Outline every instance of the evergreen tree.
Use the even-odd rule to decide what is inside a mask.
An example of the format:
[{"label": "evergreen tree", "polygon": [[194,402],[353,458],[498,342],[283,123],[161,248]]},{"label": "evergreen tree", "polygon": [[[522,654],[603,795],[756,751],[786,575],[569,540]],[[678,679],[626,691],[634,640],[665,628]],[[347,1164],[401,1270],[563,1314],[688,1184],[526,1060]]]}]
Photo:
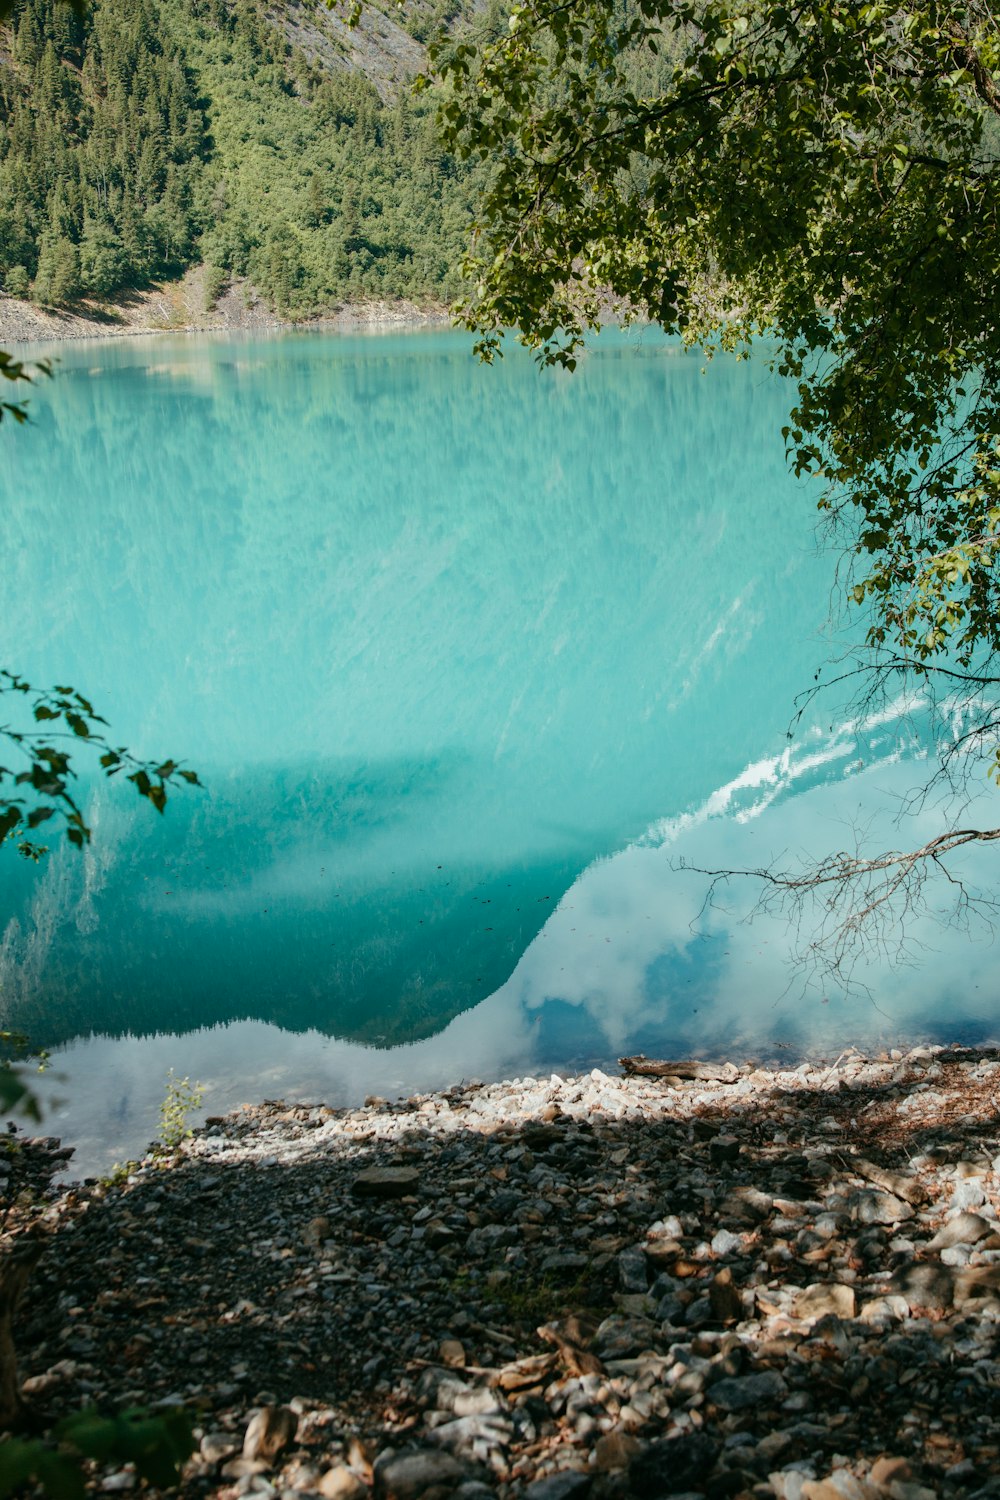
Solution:
[{"label": "evergreen tree", "polygon": [[80,294],[103,297],[204,260],[223,272],[249,276],[280,310],[295,316],[358,293],[444,300],[456,294],[476,171],[446,169],[432,123],[432,105],[403,87],[384,101],[368,78],[343,68],[331,73],[294,51],[257,0],[95,0],[81,18],[59,0],[22,0],[13,18],[9,61],[0,62],[0,285],[30,286],[33,296],[52,304]]},{"label": "evergreen tree", "polygon": [[79,255],[76,247],[71,240],[51,229],[46,229],[42,235],[38,257],[38,266],[31,289],[34,299],[42,304],[57,306],[76,296],[81,288]]},{"label": "evergreen tree", "polygon": [[127,273],[127,258],[120,235],[107,220],[86,218],[79,250],[80,284],[100,296],[107,295],[122,285]]}]

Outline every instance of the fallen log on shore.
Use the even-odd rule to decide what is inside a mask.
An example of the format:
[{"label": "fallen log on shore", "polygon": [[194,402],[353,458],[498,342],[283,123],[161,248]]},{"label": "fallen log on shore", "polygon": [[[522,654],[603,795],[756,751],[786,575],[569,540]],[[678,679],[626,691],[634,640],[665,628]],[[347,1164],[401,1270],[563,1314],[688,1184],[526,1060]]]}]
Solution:
[{"label": "fallen log on shore", "polygon": [[733,1083],[740,1077],[740,1070],[732,1063],[719,1064],[694,1060],[675,1061],[671,1060],[665,1061],[647,1059],[643,1054],[619,1058],[619,1064],[626,1076],[675,1077],[679,1079],[712,1082]]}]

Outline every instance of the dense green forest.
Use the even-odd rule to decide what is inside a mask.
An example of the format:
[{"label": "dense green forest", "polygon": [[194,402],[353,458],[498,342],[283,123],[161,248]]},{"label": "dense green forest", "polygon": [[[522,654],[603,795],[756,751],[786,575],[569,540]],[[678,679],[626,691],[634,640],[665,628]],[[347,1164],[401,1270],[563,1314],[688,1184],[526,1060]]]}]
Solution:
[{"label": "dense green forest", "polygon": [[[323,5],[289,6],[281,28],[252,0],[97,0],[82,19],[58,0],[24,0],[0,37],[0,288],[11,294],[59,305],[80,296],[106,296],[203,262],[212,268],[209,285],[218,288],[227,273],[247,277],[282,313],[303,314],[346,297],[376,296],[447,300],[454,295],[475,189],[474,174],[445,153],[435,135],[433,100],[415,98],[405,82],[405,56],[394,78],[365,75],[329,23]],[[449,13],[438,6],[411,15],[408,31],[416,38]],[[420,58],[416,42],[386,21],[386,26]]]}]

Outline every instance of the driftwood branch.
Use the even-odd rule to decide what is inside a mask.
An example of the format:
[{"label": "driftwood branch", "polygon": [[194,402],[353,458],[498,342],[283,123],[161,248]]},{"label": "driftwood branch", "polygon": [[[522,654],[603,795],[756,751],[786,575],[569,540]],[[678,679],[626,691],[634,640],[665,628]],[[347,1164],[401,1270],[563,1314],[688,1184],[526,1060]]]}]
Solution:
[{"label": "driftwood branch", "polygon": [[686,1080],[731,1083],[736,1081],[739,1076],[739,1069],[731,1063],[715,1064],[695,1060],[681,1061],[660,1061],[647,1059],[643,1054],[619,1058],[619,1065],[626,1076],[670,1077]]}]

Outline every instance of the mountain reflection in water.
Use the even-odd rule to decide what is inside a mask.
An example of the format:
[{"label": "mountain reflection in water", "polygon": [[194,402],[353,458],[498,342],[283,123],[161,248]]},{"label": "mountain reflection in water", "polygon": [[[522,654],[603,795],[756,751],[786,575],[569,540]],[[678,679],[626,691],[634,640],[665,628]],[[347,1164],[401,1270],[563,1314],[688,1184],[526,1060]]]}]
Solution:
[{"label": "mountain reflection in water", "polygon": [[[906,947],[855,971],[849,992],[794,964],[793,934],[782,915],[752,915],[755,891],[749,882],[735,881],[722,902],[705,907],[706,880],[677,866],[679,857],[712,867],[755,864],[789,848],[829,850],[845,832],[845,775],[854,815],[878,846],[901,841],[887,809],[913,787],[915,766],[893,758],[856,773],[840,754],[805,773],[734,784],[695,812],[585,869],[496,992],[433,1035],[392,1047],[367,1046],[312,1030],[293,1032],[255,1020],[160,1036],[99,1036],[77,1041],[56,1052],[50,1094],[63,1101],[50,1115],[51,1128],[77,1145],[76,1172],[96,1171],[141,1148],[155,1135],[166,1070],[200,1079],[206,1086],[205,1109],[214,1114],[266,1096],[354,1106],[370,1093],[393,1097],[476,1077],[490,1079],[613,1065],[621,1052],[798,1059],[804,1055],[831,1057],[847,1044],[872,1049],[914,1039],[985,1041],[997,1037],[997,965],[990,926],[955,927],[945,890],[936,916],[922,920]],[[988,850],[970,849],[955,868],[975,887],[989,888]],[[914,841],[936,825],[929,811],[906,822],[905,833]],[[988,815],[991,793],[983,790],[968,811]]]}]

